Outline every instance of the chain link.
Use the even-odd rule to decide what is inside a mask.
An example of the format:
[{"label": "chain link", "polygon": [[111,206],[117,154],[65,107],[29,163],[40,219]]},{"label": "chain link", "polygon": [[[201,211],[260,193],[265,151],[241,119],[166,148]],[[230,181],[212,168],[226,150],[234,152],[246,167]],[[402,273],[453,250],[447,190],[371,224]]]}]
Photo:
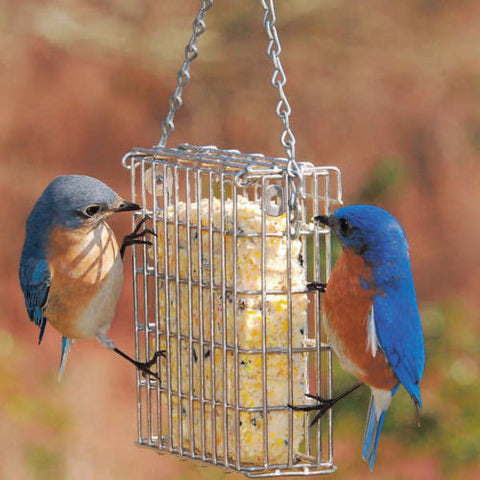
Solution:
[{"label": "chain link", "polygon": [[297,231],[299,226],[300,213],[299,196],[303,196],[303,173],[296,160],[296,142],[295,137],[290,126],[290,120],[291,108],[286,96],[284,89],[287,79],[280,58],[282,49],[276,26],[276,17],[274,5],[274,0],[260,0],[265,11],[263,23],[269,38],[269,43],[267,49],[267,55],[273,61],[274,70],[271,79],[272,86],[278,90],[280,99],[276,107],[276,113],[283,123],[283,129],[280,140],[286,152],[288,160],[287,173],[289,177],[290,191],[289,205],[292,213],[292,219],[296,224]]},{"label": "chain link", "polygon": [[201,7],[193,23],[193,33],[185,49],[185,59],[180,69],[177,73],[177,84],[175,89],[169,100],[169,110],[162,124],[162,135],[157,146],[165,147],[168,138],[173,132],[175,128],[174,120],[175,114],[183,104],[182,95],[183,88],[187,85],[190,80],[190,64],[198,57],[198,38],[205,32],[206,28],[205,16],[207,12],[213,5],[213,0],[201,0]]}]

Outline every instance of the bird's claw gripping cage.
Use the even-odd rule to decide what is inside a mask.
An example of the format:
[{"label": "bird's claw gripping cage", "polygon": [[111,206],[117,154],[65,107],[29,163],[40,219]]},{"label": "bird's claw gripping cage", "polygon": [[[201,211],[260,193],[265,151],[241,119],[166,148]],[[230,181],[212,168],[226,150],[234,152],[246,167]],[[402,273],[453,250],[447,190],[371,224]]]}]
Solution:
[{"label": "bird's claw gripping cage", "polygon": [[[221,150],[211,146],[198,147],[185,144],[175,148],[166,148],[166,139],[173,129],[173,116],[181,101],[181,89],[185,84],[197,39],[204,29],[204,16],[213,1],[202,0],[175,91],[172,97],[160,144],[151,149],[136,148],[124,156],[123,163],[131,172],[133,200],[142,203],[150,227],[155,233],[151,245],[133,249],[136,352],[138,361],[149,360],[155,351],[162,350],[165,356],[157,359],[158,379],[137,373],[138,444],[158,451],[217,465],[252,476],[307,475],[334,471],[331,411],[311,428],[308,413],[292,410],[289,405],[308,403],[305,392],[331,397],[331,350],[321,339],[320,323],[322,314],[320,292],[309,291],[306,281],[325,282],[330,272],[330,232],[312,223],[312,216],[330,213],[330,206],[341,203],[340,171],[334,167],[317,167],[309,163],[297,163],[294,158],[294,138],[288,125],[289,109],[281,84],[278,113],[284,124],[282,139],[289,159],[267,157],[262,154],[243,154],[236,150]],[[274,24],[273,2],[263,2],[270,40],[279,43]],[[276,72],[283,71],[278,57],[279,49],[271,50]]]}]

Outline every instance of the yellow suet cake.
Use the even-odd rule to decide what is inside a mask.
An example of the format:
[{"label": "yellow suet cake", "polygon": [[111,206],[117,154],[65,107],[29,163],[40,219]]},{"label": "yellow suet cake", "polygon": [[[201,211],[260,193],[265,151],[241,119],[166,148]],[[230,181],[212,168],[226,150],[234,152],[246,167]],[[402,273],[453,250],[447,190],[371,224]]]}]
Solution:
[{"label": "yellow suet cake", "polygon": [[[304,437],[304,413],[289,411],[287,403],[305,403],[304,395],[307,378],[307,354],[300,352],[288,353],[288,343],[294,348],[304,346],[307,318],[308,299],[305,290],[305,274],[301,239],[286,236],[286,214],[278,217],[265,215],[262,227],[262,201],[252,201],[238,194],[235,208],[233,199],[204,198],[198,203],[179,202],[163,211],[157,225],[157,263],[161,281],[158,307],[160,323],[159,344],[151,347],[167,349],[167,360],[161,360],[161,388],[169,391],[162,391],[160,397],[163,414],[170,408],[171,420],[170,440],[173,447],[223,458],[227,448],[229,460],[262,465],[267,455],[269,463],[284,463],[288,461],[290,415],[293,416],[293,452],[297,450]],[[290,262],[291,328],[289,333],[288,270]],[[266,395],[268,425],[264,436],[264,391]],[[232,231],[236,215],[236,234]],[[265,374],[262,349],[265,349]],[[262,255],[262,238],[266,245]],[[262,280],[262,259],[265,273]],[[262,298],[261,290],[269,292]],[[148,253],[154,257],[153,247]]]}]

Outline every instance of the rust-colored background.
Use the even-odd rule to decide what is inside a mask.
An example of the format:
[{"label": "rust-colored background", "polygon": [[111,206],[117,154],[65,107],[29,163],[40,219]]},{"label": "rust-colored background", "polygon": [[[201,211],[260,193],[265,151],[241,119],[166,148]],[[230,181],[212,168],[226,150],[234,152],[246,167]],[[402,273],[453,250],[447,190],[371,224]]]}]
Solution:
[{"label": "rust-colored background", "polygon": [[[405,0],[401,2],[329,0],[278,0],[278,25],[284,48],[282,59],[289,79],[286,88],[293,109],[292,126],[297,137],[298,159],[339,166],[343,172],[346,203],[368,202],[387,208],[399,218],[408,235],[419,302],[425,329],[427,363],[422,391],[424,399],[423,427],[417,430],[409,400],[403,391],[396,396],[380,441],[375,472],[371,475],[359,456],[369,394],[357,394],[336,409],[335,422],[336,479],[459,479],[480,477],[480,355],[479,351],[480,193],[480,3],[476,0]],[[158,141],[160,128],[199,1],[189,0],[21,0],[0,2],[1,105],[0,118],[1,173],[0,330],[0,479],[128,479],[223,478],[224,472],[136,448],[134,370],[93,340],[75,343],[63,381],[57,382],[61,336],[48,326],[42,346],[37,346],[37,327],[28,321],[16,275],[26,218],[37,197],[52,178],[65,172],[94,175],[129,197],[129,173],[121,167],[120,157],[134,146],[150,146]],[[278,97],[269,84],[272,67],[265,54],[266,39],[260,2],[253,0],[218,0],[207,18],[208,30],[200,42],[200,52],[170,146],[185,141],[283,156],[279,142],[280,122],[273,112]],[[133,352],[131,286],[128,276],[111,334],[120,348]],[[129,217],[111,221],[120,237],[129,230]],[[353,379],[339,372],[337,389]]]}]

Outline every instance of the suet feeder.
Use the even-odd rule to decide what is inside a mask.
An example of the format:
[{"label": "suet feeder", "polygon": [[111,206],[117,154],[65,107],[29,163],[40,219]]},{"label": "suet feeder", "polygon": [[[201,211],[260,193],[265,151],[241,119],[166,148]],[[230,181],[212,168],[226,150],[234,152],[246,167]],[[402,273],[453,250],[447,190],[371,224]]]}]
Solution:
[{"label": "suet feeder", "polygon": [[166,356],[157,358],[158,379],[137,374],[138,445],[163,453],[168,453],[253,476],[310,475],[334,471],[332,435],[332,413],[328,412],[313,428],[307,413],[292,410],[288,404],[307,404],[306,392],[331,397],[331,348],[321,341],[322,306],[319,292],[308,292],[307,282],[325,282],[330,272],[330,239],[328,230],[312,224],[312,216],[329,213],[331,207],[341,203],[340,171],[334,167],[321,167],[295,160],[295,141],[289,125],[290,109],[283,90],[286,78],[279,58],[280,46],[276,29],[273,1],[261,1],[265,11],[264,23],[270,40],[267,52],[274,65],[273,84],[281,93],[277,111],[285,126],[281,138],[288,158],[276,158],[207,146],[180,145],[176,148],[166,148],[166,141],[173,128],[174,114],[182,104],[181,93],[189,78],[190,63],[196,58],[198,37],[205,29],[205,16],[213,1],[202,0],[173,95],[160,142],[151,149],[135,148],[124,156],[123,163],[130,170],[133,200],[142,204],[151,229],[155,231],[151,246],[134,247],[133,271],[136,353],[138,361],[148,360],[156,350],[163,350]]}]

